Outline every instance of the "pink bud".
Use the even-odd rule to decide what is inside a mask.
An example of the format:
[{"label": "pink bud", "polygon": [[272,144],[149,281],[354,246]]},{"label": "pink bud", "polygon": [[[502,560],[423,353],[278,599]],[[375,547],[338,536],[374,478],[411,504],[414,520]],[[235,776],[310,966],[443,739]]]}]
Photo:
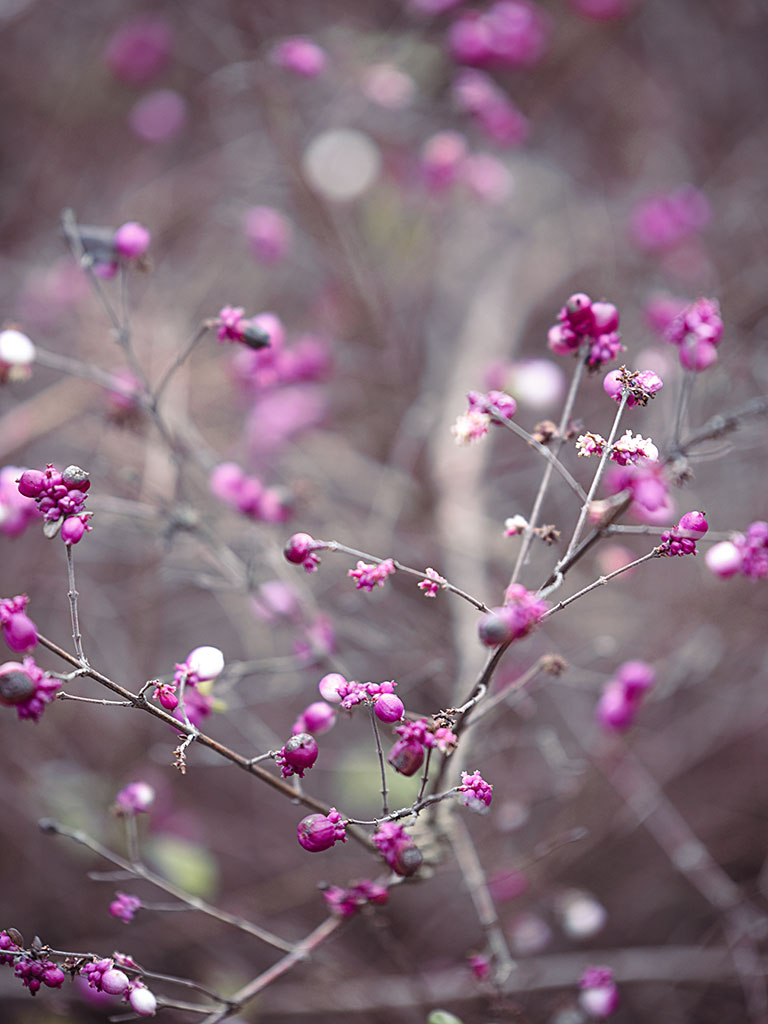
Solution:
[{"label": "pink bud", "polygon": [[284,548],[284,556],[290,562],[296,564],[302,564],[308,556],[313,550],[315,542],[311,536],[305,533],[298,533],[290,537]]}]

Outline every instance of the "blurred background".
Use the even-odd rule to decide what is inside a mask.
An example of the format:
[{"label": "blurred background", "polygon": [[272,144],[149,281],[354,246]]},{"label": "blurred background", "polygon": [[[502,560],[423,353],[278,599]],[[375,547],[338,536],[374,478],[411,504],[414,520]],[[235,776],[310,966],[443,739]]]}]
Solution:
[{"label": "blurred background", "polygon": [[[0,466],[81,465],[90,472],[94,529],[74,551],[85,645],[91,663],[131,688],[165,676],[199,644],[219,645],[229,662],[204,729],[248,757],[281,746],[328,670],[362,680],[395,679],[408,709],[429,714],[466,698],[483,663],[473,608],[442,592],[431,602],[403,574],[369,595],[345,578],[353,559],[328,553],[312,577],[282,559],[283,542],[295,530],[440,573],[490,605],[500,603],[521,541],[504,535],[505,518],[530,512],[544,462],[505,431],[460,448],[449,431],[472,389],[504,386],[517,398],[522,427],[557,419],[574,362],[547,351],[547,331],[574,290],[618,305],[627,366],[660,371],[666,386],[649,408],[629,411],[625,424],[669,449],[686,376],[662,325],[697,295],[719,299],[725,327],[716,365],[697,375],[682,435],[768,391],[766,272],[768,13],[760,0],[563,0],[470,6],[445,0],[102,2],[0,0],[2,138],[0,319],[29,335],[39,352],[31,376],[0,385]],[[473,978],[466,959],[486,944],[450,843],[434,851],[430,877],[393,889],[387,908],[356,918],[240,1015],[246,1021],[418,1022],[442,1005],[467,1023],[584,1021],[575,986],[587,963],[612,965],[622,994],[616,1022],[768,1021],[763,972],[766,932],[765,584],[713,576],[701,558],[656,560],[579,601],[505,656],[495,682],[498,693],[546,653],[562,655],[568,670],[536,681],[470,732],[463,764],[495,784],[491,814],[463,818],[485,868],[517,969],[504,1000]],[[37,819],[50,815],[121,850],[122,829],[109,810],[120,787],[143,778],[159,793],[153,813],[140,823],[149,862],[205,897],[294,941],[319,924],[326,910],[316,885],[370,876],[377,866],[354,843],[311,858],[293,839],[303,810],[194,746],[185,778],[171,767],[176,738],[134,711],[60,702],[36,725],[3,710],[0,921],[60,949],[129,953],[148,967],[232,991],[272,963],[277,954],[207,918],[144,911],[128,926],[108,915],[116,884],[86,879],[105,865],[72,844],[39,833]],[[672,487],[675,514],[702,508],[718,536],[768,517],[765,421],[758,416],[696,448],[683,488]],[[28,593],[39,630],[66,648],[70,634],[64,549],[32,528],[0,538],[0,594]],[[230,305],[280,318],[281,368],[206,334],[163,392],[162,416],[178,440],[175,453],[129,398],[138,364],[155,387],[202,322]],[[117,344],[103,305],[69,251],[61,222],[65,208],[83,225],[111,228],[138,220],[153,234],[148,261],[99,284],[111,309],[130,312],[131,356]],[[375,816],[380,785],[368,722],[353,716],[325,735],[306,790],[352,814]],[[601,732],[594,709],[604,683],[630,658],[652,663],[657,681],[630,733]],[[101,1020],[117,1009],[93,1006],[70,986],[32,1001],[8,969],[0,973],[5,1018],[21,1024]],[[542,515],[563,532],[558,547],[536,547],[521,580],[533,590],[546,579],[579,513],[573,494],[555,479]],[[563,597],[653,545],[642,532],[606,542],[569,574]],[[209,475],[220,462],[236,462],[267,494],[246,516],[211,492]],[[607,435],[613,411],[596,373],[584,382],[575,413],[583,427]],[[562,459],[585,487],[591,466],[569,446]],[[393,803],[412,800],[418,781],[395,778]],[[94,683],[80,682],[77,693],[104,697]],[[198,1019],[169,1009],[165,1020]]]}]

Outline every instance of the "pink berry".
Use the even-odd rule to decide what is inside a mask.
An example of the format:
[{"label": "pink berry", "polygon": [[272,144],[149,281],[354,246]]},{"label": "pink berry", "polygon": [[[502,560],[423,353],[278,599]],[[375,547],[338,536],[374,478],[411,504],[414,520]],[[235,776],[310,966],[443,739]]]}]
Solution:
[{"label": "pink berry", "polygon": [[716,575],[722,578],[728,578],[736,574],[742,569],[743,557],[738,547],[732,541],[723,541],[710,548],[705,557],[708,568]]},{"label": "pink berry", "polygon": [[683,515],[678,523],[677,529],[682,532],[684,536],[692,537],[696,539],[706,533],[708,529],[708,524],[704,513],[699,511],[692,511]]},{"label": "pink berry", "polygon": [[128,1000],[131,1007],[139,1016],[152,1016],[156,1013],[157,1003],[156,998],[150,990],[142,986],[131,989]]},{"label": "pink berry", "polygon": [[399,722],[402,719],[404,711],[404,703],[393,693],[381,693],[374,702],[374,713],[382,722],[389,723]]},{"label": "pink berry", "polygon": [[150,233],[144,226],[137,222],[126,222],[116,231],[113,240],[114,248],[120,256],[127,260],[133,260],[138,259],[145,255],[149,247],[151,239]]},{"label": "pink berry", "polygon": [[293,736],[286,742],[281,751],[281,756],[286,765],[298,774],[302,776],[304,771],[312,767],[318,758],[318,746],[316,740],[308,733],[300,733]]},{"label": "pink berry", "polygon": [[398,772],[406,776],[412,776],[418,771],[424,761],[424,747],[416,740],[400,739],[393,746],[387,759],[389,764]]},{"label": "pink berry", "polygon": [[294,728],[297,733],[306,732],[314,734],[323,733],[329,730],[335,724],[336,714],[332,707],[324,701],[312,702],[304,711],[297,722],[299,729]]},{"label": "pink berry", "polygon": [[297,533],[290,537],[284,548],[284,556],[290,562],[296,564],[302,564],[312,552],[315,545],[315,541],[309,534],[303,533]]},{"label": "pink berry", "polygon": [[37,645],[37,633],[35,623],[23,612],[16,612],[10,615],[3,628],[5,641],[8,647],[15,652],[25,652]]},{"label": "pink berry", "polygon": [[23,704],[34,695],[36,688],[35,682],[23,669],[21,664],[13,662],[8,662],[0,667],[0,705],[11,706]]},{"label": "pink berry", "polygon": [[329,673],[320,680],[318,687],[320,693],[324,700],[336,705],[341,702],[342,698],[340,694],[340,690],[346,690],[348,683],[344,676],[338,673]]},{"label": "pink berry", "polygon": [[19,479],[18,488],[21,494],[26,497],[35,498],[39,496],[44,490],[46,478],[44,472],[37,470],[25,470]]},{"label": "pink berry", "polygon": [[130,983],[128,976],[122,971],[114,968],[105,972],[101,978],[101,987],[104,992],[113,995],[122,995],[126,990]]},{"label": "pink berry", "polygon": [[478,624],[478,635],[483,644],[490,647],[498,646],[512,639],[512,628],[505,608],[499,607],[491,610],[483,615]]},{"label": "pink berry", "polygon": [[328,816],[318,813],[306,816],[299,824],[297,830],[297,837],[301,846],[309,852],[321,852],[333,846],[337,840],[345,841],[344,827],[340,814],[332,808]]}]

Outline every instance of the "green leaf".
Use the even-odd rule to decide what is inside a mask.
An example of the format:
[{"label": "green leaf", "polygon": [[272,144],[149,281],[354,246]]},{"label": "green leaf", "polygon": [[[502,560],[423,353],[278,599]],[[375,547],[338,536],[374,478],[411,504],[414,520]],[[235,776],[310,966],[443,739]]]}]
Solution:
[{"label": "green leaf", "polygon": [[218,881],[218,866],[215,858],[205,847],[200,844],[174,836],[153,836],[146,844],[148,857],[168,880],[179,886],[192,895],[209,898],[216,892]]}]

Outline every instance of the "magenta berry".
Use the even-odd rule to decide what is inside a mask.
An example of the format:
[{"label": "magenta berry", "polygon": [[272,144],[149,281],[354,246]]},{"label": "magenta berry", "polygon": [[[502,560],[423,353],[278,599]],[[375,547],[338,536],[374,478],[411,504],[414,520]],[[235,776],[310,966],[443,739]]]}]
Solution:
[{"label": "magenta berry", "polygon": [[131,990],[128,996],[128,1001],[132,1009],[140,1016],[154,1016],[157,1008],[157,1000],[153,993],[147,988],[142,985],[138,985],[134,982],[134,986]]},{"label": "magenta berry", "polygon": [[298,841],[303,848],[310,852],[320,852],[330,848],[338,841],[346,842],[345,826],[340,814],[335,808],[331,808],[328,815],[317,813],[306,816],[299,824],[297,830]]},{"label": "magenta berry", "polygon": [[490,647],[498,646],[512,639],[512,631],[503,607],[498,607],[491,610],[483,615],[478,624],[478,635],[483,644]]},{"label": "magenta berry", "polygon": [[714,574],[722,578],[728,578],[738,573],[742,569],[743,557],[738,547],[733,541],[723,541],[710,548],[706,553],[705,560],[708,567]]},{"label": "magenta berry", "polygon": [[418,771],[424,761],[424,748],[421,743],[416,740],[400,739],[392,746],[387,761],[396,771],[406,776],[412,776]]},{"label": "magenta berry", "polygon": [[36,688],[34,682],[27,673],[21,670],[21,666],[13,667],[15,663],[7,663],[0,667],[0,704],[7,706],[14,706],[23,704],[34,695]]},{"label": "magenta berry", "polygon": [[122,995],[128,988],[130,984],[128,976],[122,971],[116,968],[112,968],[104,973],[101,978],[101,990],[112,995]]},{"label": "magenta berry", "polygon": [[342,699],[342,693],[346,693],[349,684],[345,677],[339,673],[329,673],[322,678],[318,684],[318,688],[321,695],[325,700],[331,703],[340,703]]},{"label": "magenta berry", "polygon": [[18,488],[21,494],[27,497],[36,498],[42,494],[45,484],[45,475],[42,471],[36,470],[25,470],[19,479]]},{"label": "magenta berry", "polygon": [[309,733],[316,734],[326,732],[335,724],[336,714],[332,707],[324,701],[317,701],[309,705],[299,717],[293,727],[294,734],[301,733]]},{"label": "magenta berry", "polygon": [[704,513],[699,511],[691,511],[683,515],[678,522],[677,529],[694,539],[704,535],[708,529],[708,524]]},{"label": "magenta berry", "polygon": [[383,693],[377,697],[373,705],[375,714],[382,722],[389,723],[399,722],[402,719],[404,711],[404,704],[394,693]]},{"label": "magenta berry", "polygon": [[113,243],[116,251],[124,260],[136,260],[145,255],[149,247],[151,239],[150,232],[138,222],[132,221],[123,224],[115,233]]},{"label": "magenta berry", "polygon": [[316,740],[308,733],[300,733],[291,737],[276,756],[276,761],[281,768],[283,777],[289,777],[296,773],[302,779],[305,771],[311,768],[316,762],[318,755],[318,746]]},{"label": "magenta berry", "polygon": [[284,556],[290,563],[303,565],[307,572],[314,572],[320,562],[315,552],[319,545],[308,533],[297,533],[290,537],[284,548]]}]

